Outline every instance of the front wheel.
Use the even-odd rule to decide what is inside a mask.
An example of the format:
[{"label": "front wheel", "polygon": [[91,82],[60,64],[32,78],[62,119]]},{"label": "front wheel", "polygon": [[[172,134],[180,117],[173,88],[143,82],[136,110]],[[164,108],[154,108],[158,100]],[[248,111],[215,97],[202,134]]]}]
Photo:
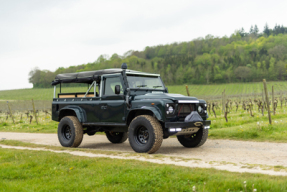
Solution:
[{"label": "front wheel", "polygon": [[135,118],[134,118],[130,124],[129,129],[129,140],[130,144],[134,151],[141,153],[148,153],[150,154],[156,152],[160,147],[162,143],[163,139],[163,133],[162,128],[160,124],[154,117],[147,115],[142,115]]},{"label": "front wheel", "polygon": [[206,142],[208,135],[208,129],[206,129],[200,128],[198,132],[188,135],[178,135],[177,138],[180,143],[185,147],[190,148],[198,147],[202,145]]},{"label": "front wheel", "polygon": [[61,145],[65,147],[77,147],[81,144],[83,137],[83,129],[81,124],[77,118],[73,116],[67,116],[63,118],[62,118],[58,126],[58,138]]},{"label": "front wheel", "polygon": [[126,132],[117,132],[107,131],[106,133],[105,131],[107,139],[112,143],[122,143],[126,141],[128,136]]}]

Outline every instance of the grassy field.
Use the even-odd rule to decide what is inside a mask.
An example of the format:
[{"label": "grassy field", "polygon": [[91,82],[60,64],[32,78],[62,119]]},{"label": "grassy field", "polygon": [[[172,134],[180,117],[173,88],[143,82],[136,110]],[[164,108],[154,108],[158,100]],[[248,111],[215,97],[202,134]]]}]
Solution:
[{"label": "grassy field", "polygon": [[279,107],[277,108],[276,115],[272,115],[272,125],[269,124],[268,115],[266,109],[263,117],[261,113],[257,109],[255,105],[253,112],[254,117],[251,117],[249,113],[241,108],[241,105],[236,113],[235,107],[228,115],[228,121],[227,123],[220,109],[215,110],[217,115],[216,119],[212,112],[209,115],[209,119],[212,123],[211,128],[209,134],[209,138],[218,139],[224,139],[247,140],[260,141],[283,142],[287,142],[287,130],[286,126],[287,122],[287,108],[285,105],[282,109]]},{"label": "grassy field", "polygon": [[[211,192],[216,191],[252,191],[252,186],[254,183],[254,188],[258,191],[287,191],[286,177],[264,175],[243,173],[233,173],[226,171],[220,171],[213,169],[191,168],[155,164],[132,160],[121,160],[105,158],[93,158],[74,156],[67,154],[59,154],[51,152],[47,152],[23,150],[5,149],[0,148],[0,191],[99,191],[193,191],[193,186],[195,186],[197,191],[207,191]],[[244,186],[244,181],[246,181],[246,189]]]},{"label": "grassy field", "polygon": [[[230,84],[208,85],[188,85],[190,94],[199,98],[206,98],[212,96],[220,96],[225,89],[226,95],[241,95],[257,93],[262,93],[263,83],[258,82],[256,83],[234,83]],[[0,100],[32,100],[30,99],[39,100],[51,100],[53,97],[53,88],[39,89],[24,89],[14,90],[0,91]],[[273,85],[275,92],[287,92],[287,82],[267,82],[268,90],[271,92]],[[173,85],[167,86],[170,93],[177,93],[187,95],[185,85]],[[62,88],[62,92],[84,92],[88,89],[85,87],[69,87],[65,88]],[[56,90],[59,91],[59,88]]]},{"label": "grassy field", "polygon": [[[12,120],[9,115],[7,120],[6,121],[7,115],[5,114],[0,114],[0,131],[9,132],[20,132],[41,133],[56,133],[57,131],[58,122],[53,121],[51,120],[51,116],[43,112],[39,112],[38,115],[38,124],[36,123],[35,116],[32,120],[30,124],[30,117],[27,118],[25,114],[23,113],[17,113],[13,114],[15,123],[14,125]],[[22,121],[21,118],[21,114],[22,116]]]}]

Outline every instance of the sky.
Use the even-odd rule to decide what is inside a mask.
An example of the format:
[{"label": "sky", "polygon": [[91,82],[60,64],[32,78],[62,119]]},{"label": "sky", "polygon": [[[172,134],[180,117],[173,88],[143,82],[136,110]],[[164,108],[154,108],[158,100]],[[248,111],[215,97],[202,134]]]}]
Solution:
[{"label": "sky", "polygon": [[60,67],[66,67],[95,61],[100,55],[105,54],[110,56],[115,53],[121,55],[130,50],[142,51],[148,46],[188,41],[211,34],[216,37],[229,36],[237,30],[243,28],[247,31],[256,24],[262,33],[265,24],[272,28],[277,24],[287,27],[286,13],[287,1],[283,0],[268,1],[264,0],[243,0],[239,1],[217,0],[205,0],[201,1],[195,0],[146,0],[142,1],[122,0],[50,0],[46,1],[32,0],[0,0],[0,90],[32,88],[32,84],[29,83],[29,72],[35,68],[53,71]]}]

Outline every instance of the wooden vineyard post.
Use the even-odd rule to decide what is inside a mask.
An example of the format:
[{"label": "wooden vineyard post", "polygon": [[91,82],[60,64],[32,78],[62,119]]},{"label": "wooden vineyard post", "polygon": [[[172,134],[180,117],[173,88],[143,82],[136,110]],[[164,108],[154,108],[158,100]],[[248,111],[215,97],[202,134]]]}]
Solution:
[{"label": "wooden vineyard post", "polygon": [[32,98],[33,111],[36,121],[37,125],[38,123],[37,117],[36,113],[33,99]]},{"label": "wooden vineyard post", "polygon": [[226,122],[228,122],[228,118],[227,115],[229,111],[228,101],[229,102],[228,100],[225,105],[226,105],[225,108],[224,116],[226,120]]},{"label": "wooden vineyard post", "polygon": [[214,114],[214,115],[216,119],[216,115],[214,107],[215,107],[215,103],[213,101],[212,106],[212,110]]},{"label": "wooden vineyard post", "polygon": [[190,96],[189,89],[188,90],[188,85],[186,85],[186,87],[187,95]]},{"label": "wooden vineyard post", "polygon": [[221,112],[223,113],[223,108],[224,108],[223,104],[224,106],[223,101],[223,91],[222,94],[222,98],[221,105],[222,103],[222,108]]},{"label": "wooden vineyard post", "polygon": [[281,110],[282,108],[283,100],[282,93],[281,91],[280,96]]},{"label": "wooden vineyard post", "polygon": [[225,104],[224,108],[224,112],[227,112],[225,111],[229,109],[226,109],[226,102],[227,102],[225,90],[224,91],[224,106]]},{"label": "wooden vineyard post", "polygon": [[264,92],[262,88],[262,107],[261,105],[262,111],[262,116],[264,116],[264,109],[265,105],[264,98]]},{"label": "wooden vineyard post", "polygon": [[273,115],[275,115],[275,109],[274,96],[274,86],[272,86],[272,103]]},{"label": "wooden vineyard post", "polygon": [[225,111],[225,88],[224,91],[222,93],[222,112],[224,115]]},{"label": "wooden vineyard post", "polygon": [[[14,126],[15,124],[15,123],[13,115],[8,101],[7,100],[7,104],[10,116],[12,119]],[[6,117],[6,119],[7,119],[7,118]]]},{"label": "wooden vineyard post", "polygon": [[263,79],[264,88],[265,94],[265,96],[267,107],[269,120],[269,124],[272,124],[272,122],[270,110],[269,100],[268,95],[267,88],[267,84],[265,79]]},{"label": "wooden vineyard post", "polygon": [[273,115],[275,115],[275,111],[274,108],[275,110],[274,103],[274,87],[272,84],[272,92],[271,101],[272,105]]}]

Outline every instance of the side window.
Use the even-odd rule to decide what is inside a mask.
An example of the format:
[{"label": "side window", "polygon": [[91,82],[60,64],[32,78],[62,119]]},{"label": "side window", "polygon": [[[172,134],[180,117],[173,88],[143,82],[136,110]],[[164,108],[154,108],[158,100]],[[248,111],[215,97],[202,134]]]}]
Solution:
[{"label": "side window", "polygon": [[106,79],[105,77],[104,90],[104,91],[103,95],[115,95],[115,87],[116,85],[120,85],[121,92],[119,93],[122,94],[123,94],[122,87],[122,83],[120,79],[120,77],[107,77]]}]

